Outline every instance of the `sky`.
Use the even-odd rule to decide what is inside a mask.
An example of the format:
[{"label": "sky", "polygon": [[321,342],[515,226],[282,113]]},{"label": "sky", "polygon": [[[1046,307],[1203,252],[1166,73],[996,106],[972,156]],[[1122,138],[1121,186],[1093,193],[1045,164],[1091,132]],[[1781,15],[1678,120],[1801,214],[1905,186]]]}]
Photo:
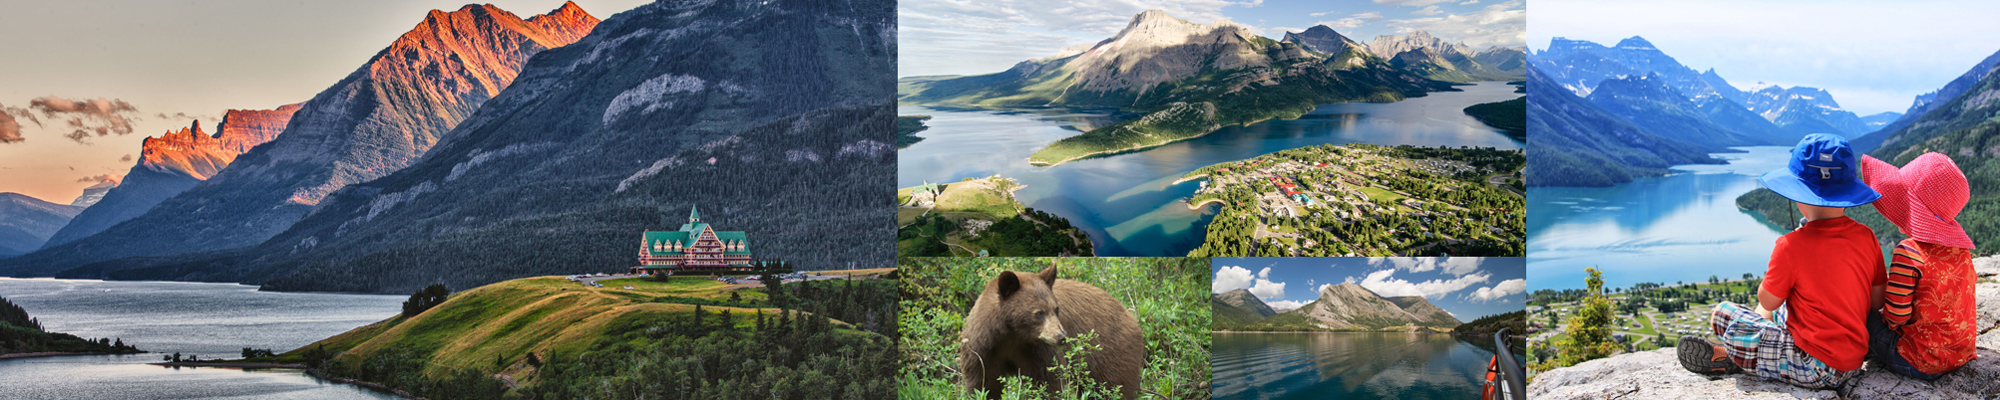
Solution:
[{"label": "sky", "polygon": [[1591,0],[1537,0],[1534,4],[1527,43],[1539,52],[1555,37],[1594,41],[1608,46],[1631,36],[1642,36],[1664,52],[1698,71],[1712,68],[1739,88],[1762,81],[1787,86],[1808,86],[1826,89],[1844,108],[1863,116],[1885,111],[1904,112],[1918,95],[1936,90],[2000,48],[2000,27],[1991,19],[2000,13],[2000,1],[1936,1],[1916,2],[1700,0],[1665,2],[1611,2]]},{"label": "sky", "polygon": [[[0,108],[26,110],[44,123],[41,127],[19,116],[19,141],[0,136],[0,192],[16,192],[66,205],[101,175],[123,176],[134,163],[142,139],[185,127],[197,117],[209,134],[227,109],[266,109],[304,101],[343,78],[424,19],[431,9],[451,11],[470,3],[466,1],[408,0],[293,1],[224,0],[146,1],[65,0],[9,2],[0,16],[0,37],[12,38],[0,65]],[[483,0],[524,18],[554,10],[564,3],[560,0]],[[601,19],[648,2],[644,0],[576,0],[577,5]],[[48,109],[94,111],[98,113],[59,113],[54,119],[34,109],[31,101],[43,97],[72,100],[84,105]],[[70,118],[85,123],[90,137],[81,142],[68,138]],[[103,99],[99,107],[87,106],[91,99]],[[108,128],[102,137],[95,134],[98,127]]]},{"label": "sky", "polygon": [[1478,50],[1493,46],[1523,46],[1526,42],[1526,13],[1522,0],[1343,0],[1333,1],[1215,0],[899,0],[899,76],[984,74],[1002,71],[1021,61],[1045,57],[1071,45],[1097,42],[1116,34],[1142,11],[1159,8],[1178,18],[1204,24],[1226,19],[1246,26],[1259,35],[1281,40],[1285,32],[1297,32],[1322,23],[1357,41],[1366,42],[1378,35],[1402,35],[1420,29],[1447,41],[1464,42]]},{"label": "sky", "polygon": [[1270,306],[1280,311],[1295,309],[1318,298],[1319,288],[1342,283],[1356,283],[1384,297],[1420,295],[1464,322],[1489,315],[1523,310],[1525,306],[1525,260],[1517,257],[1354,258],[1215,258],[1211,269],[1214,275],[1213,292],[1218,294],[1238,289],[1246,289]]}]

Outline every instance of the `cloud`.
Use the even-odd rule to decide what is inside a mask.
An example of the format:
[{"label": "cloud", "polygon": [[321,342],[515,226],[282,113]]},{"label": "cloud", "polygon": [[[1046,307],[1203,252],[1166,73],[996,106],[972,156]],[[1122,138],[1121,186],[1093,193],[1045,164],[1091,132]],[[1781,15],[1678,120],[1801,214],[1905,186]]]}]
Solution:
[{"label": "cloud", "polygon": [[1443,13],[1437,5],[1431,5],[1416,11],[1411,12],[1411,14],[1418,15],[1434,15],[1438,14]]},{"label": "cloud", "polygon": [[1396,270],[1386,269],[1371,273],[1354,283],[1385,297],[1404,296],[1422,296],[1428,298],[1438,298],[1489,280],[1491,276],[1485,272],[1480,272],[1448,279],[1440,279],[1418,282],[1413,282],[1393,277]]},{"label": "cloud", "polygon": [[1212,284],[1212,291],[1217,294],[1239,289],[1245,289],[1258,298],[1268,300],[1282,298],[1287,284],[1282,282],[1274,282],[1269,279],[1271,268],[1267,267],[1253,274],[1247,269],[1234,266],[1225,266],[1217,271],[1215,279]]},{"label": "cloud", "polygon": [[1447,1],[1445,0],[1373,0],[1374,3],[1379,4],[1405,6],[1426,6]]},{"label": "cloud", "polygon": [[1520,294],[1525,292],[1525,279],[1517,279],[1519,278],[1502,281],[1490,287],[1483,287],[1478,289],[1474,292],[1469,294],[1464,297],[1469,301],[1482,302],[1489,302],[1495,300],[1500,300],[1503,302],[1507,302],[1509,296]]},{"label": "cloud", "polygon": [[1399,34],[1407,34],[1421,30],[1448,41],[1463,42],[1473,48],[1524,46],[1526,42],[1527,13],[1521,0],[1513,0],[1489,5],[1476,12],[1468,14],[1455,13],[1419,18],[1390,20],[1385,22]]},{"label": "cloud", "polygon": [[1266,301],[1266,305],[1279,312],[1284,312],[1296,309],[1311,301],[1278,300],[1276,301]]},{"label": "cloud", "polygon": [[22,126],[17,122],[13,116],[4,113],[0,113],[0,143],[13,143],[25,140],[20,134]]},{"label": "cloud", "polygon": [[119,181],[118,177],[108,174],[102,174],[100,175],[83,177],[76,180],[76,182],[83,183],[114,182]]},{"label": "cloud", "polygon": [[133,160],[134,156],[130,154],[126,154],[128,155],[125,155],[118,160],[121,162],[128,162]]},{"label": "cloud", "polygon": [[1471,257],[1427,257],[1421,258],[1399,257],[1384,257],[1382,258],[1372,258],[1368,260],[1369,265],[1378,268],[1392,268],[1408,272],[1425,272],[1441,270],[1445,273],[1456,276],[1461,276],[1475,272],[1479,269],[1482,259]]},{"label": "cloud", "polygon": [[39,112],[46,118],[63,122],[73,132],[63,135],[82,144],[93,135],[104,136],[112,134],[125,135],[133,132],[132,119],[136,118],[137,109],[123,100],[102,98],[82,100],[73,100],[51,96],[46,96],[30,100],[29,108]]},{"label": "cloud", "polygon": [[26,119],[41,127],[41,122],[29,110],[17,107],[8,107],[0,104],[0,143],[13,143],[25,140],[21,135],[22,126],[16,118]]},{"label": "cloud", "polygon": [[1471,5],[1480,3],[1480,0],[1471,0],[1460,3],[1458,4],[1460,5]]}]

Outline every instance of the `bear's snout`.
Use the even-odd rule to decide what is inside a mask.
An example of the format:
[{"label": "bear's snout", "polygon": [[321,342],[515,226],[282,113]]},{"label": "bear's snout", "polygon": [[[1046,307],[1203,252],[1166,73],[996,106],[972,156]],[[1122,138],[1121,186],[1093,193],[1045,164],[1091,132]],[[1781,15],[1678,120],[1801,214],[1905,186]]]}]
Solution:
[{"label": "bear's snout", "polygon": [[1058,344],[1067,337],[1067,333],[1062,329],[1062,325],[1056,317],[1050,317],[1045,321],[1037,338],[1044,342],[1051,344]]}]

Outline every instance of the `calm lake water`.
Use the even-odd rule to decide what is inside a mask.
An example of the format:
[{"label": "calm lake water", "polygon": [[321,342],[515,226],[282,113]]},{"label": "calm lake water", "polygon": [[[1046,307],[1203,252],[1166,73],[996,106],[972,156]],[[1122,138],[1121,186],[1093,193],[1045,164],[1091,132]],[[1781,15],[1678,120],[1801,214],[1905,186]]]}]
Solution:
[{"label": "calm lake water", "polygon": [[1735,198],[1760,187],[1757,175],[1784,166],[1790,147],[1738,147],[1746,152],[1714,154],[1729,164],[1675,166],[1673,175],[1638,179],[1634,182],[1601,188],[1531,187],[1528,192],[1528,233],[1527,262],[1529,290],[1582,288],[1587,274],[1583,269],[1594,266],[1604,271],[1606,287],[1626,287],[1641,282],[1705,281],[1711,276],[1739,279],[1744,272],[1762,275],[1775,240],[1784,232],[1755,213],[1735,207]]},{"label": "calm lake water", "polygon": [[257,292],[256,287],[233,284],[0,278],[0,296],[23,307],[49,330],[88,338],[113,337],[155,353],[111,356],[71,356],[0,360],[0,399],[394,399],[359,387],[320,380],[295,370],[246,370],[219,368],[169,368],[144,364],[161,361],[162,354],[198,355],[202,358],[238,358],[242,347],[251,347],[282,352],[398,314],[405,296]]},{"label": "calm lake water", "polygon": [[1473,399],[1479,395],[1487,364],[1496,351],[1490,343],[1481,345],[1449,335],[1397,333],[1236,333],[1216,332],[1213,337],[1213,399],[1255,399],[1260,400],[1319,399]]},{"label": "calm lake water", "polygon": [[1186,173],[1200,167],[1309,145],[1359,143],[1388,145],[1459,146],[1518,148],[1523,144],[1463,114],[1463,108],[1475,104],[1510,100],[1523,95],[1499,81],[1461,87],[1464,92],[1444,92],[1394,103],[1348,103],[1323,105],[1302,118],[1224,128],[1208,135],[1139,152],[1074,161],[1051,167],[1031,166],[1025,159],[1046,144],[1116,120],[1103,113],[1062,109],[1006,111],[937,109],[925,107],[899,107],[899,115],[931,115],[930,129],[916,134],[926,139],[899,152],[899,187],[911,187],[926,182],[949,182],[998,174],[1016,179],[1027,186],[1016,194],[1028,206],[1064,217],[1089,233],[1099,256],[1182,256],[1200,244],[1212,210],[1189,210],[1184,200],[1198,188],[1197,183],[1170,184]]}]

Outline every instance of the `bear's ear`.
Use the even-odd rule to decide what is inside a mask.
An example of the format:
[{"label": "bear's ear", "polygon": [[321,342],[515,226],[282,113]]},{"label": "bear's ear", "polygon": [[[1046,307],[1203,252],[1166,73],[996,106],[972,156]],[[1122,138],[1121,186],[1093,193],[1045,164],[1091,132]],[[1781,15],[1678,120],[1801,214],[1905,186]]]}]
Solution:
[{"label": "bear's ear", "polygon": [[1016,274],[1012,271],[1002,271],[997,279],[999,286],[999,295],[1004,299],[1019,291],[1022,286]]},{"label": "bear's ear", "polygon": [[1045,283],[1053,286],[1057,277],[1057,271],[1058,269],[1053,260],[1050,265],[1041,272],[1037,273],[1037,276]]}]

